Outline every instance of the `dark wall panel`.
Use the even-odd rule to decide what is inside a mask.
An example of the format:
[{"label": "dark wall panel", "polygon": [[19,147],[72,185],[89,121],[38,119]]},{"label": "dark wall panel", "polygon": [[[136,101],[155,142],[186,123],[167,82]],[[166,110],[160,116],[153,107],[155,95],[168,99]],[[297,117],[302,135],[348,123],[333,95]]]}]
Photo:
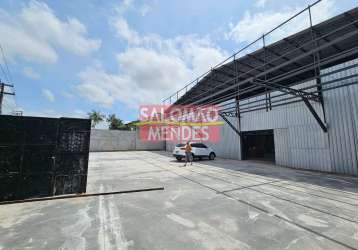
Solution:
[{"label": "dark wall panel", "polygon": [[0,201],[20,199],[24,199],[32,197],[39,197],[73,193],[82,193],[86,191],[90,134],[90,120],[86,119],[28,117],[10,116],[2,115],[0,118]]}]

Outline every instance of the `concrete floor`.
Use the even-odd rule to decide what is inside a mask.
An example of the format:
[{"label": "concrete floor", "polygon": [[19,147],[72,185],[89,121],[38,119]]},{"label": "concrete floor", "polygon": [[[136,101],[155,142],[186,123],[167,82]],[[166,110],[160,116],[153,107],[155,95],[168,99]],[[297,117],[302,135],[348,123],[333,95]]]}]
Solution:
[{"label": "concrete floor", "polygon": [[158,191],[62,200],[47,201],[0,206],[0,250],[15,249],[185,249],[352,249],[358,249],[358,179],[354,178],[299,171],[273,166],[268,164],[220,159],[196,162],[191,166],[184,168],[166,152],[107,152],[109,153],[90,153],[88,192],[114,191],[165,186],[165,191]]}]

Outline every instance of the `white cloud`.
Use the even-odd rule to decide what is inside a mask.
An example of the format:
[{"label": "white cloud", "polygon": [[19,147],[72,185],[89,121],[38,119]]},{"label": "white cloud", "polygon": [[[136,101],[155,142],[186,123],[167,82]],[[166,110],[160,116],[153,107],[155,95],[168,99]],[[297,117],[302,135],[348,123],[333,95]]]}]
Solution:
[{"label": "white cloud", "polygon": [[119,101],[132,108],[136,108],[139,104],[148,103],[157,103],[201,74],[207,71],[213,66],[224,59],[226,57],[226,53],[212,44],[208,38],[201,38],[194,35],[178,36],[170,39],[166,39],[156,34],[151,34],[141,35],[136,31],[130,28],[127,22],[123,16],[120,15],[110,20],[110,23],[115,29],[118,36],[127,42],[128,47],[124,52],[117,54],[118,67],[118,71],[114,73],[108,73],[97,61],[94,66],[89,67],[79,74],[80,82],[77,86],[77,89],[82,96],[91,101],[102,105],[108,107],[112,106],[114,102]]},{"label": "white cloud", "polygon": [[88,116],[86,112],[82,110],[78,109],[76,109],[70,112],[68,111],[62,111],[64,112],[54,110],[52,109],[46,109],[33,111],[31,110],[25,110],[21,108],[19,109],[23,111],[23,115],[29,116],[42,117],[48,117],[57,118],[61,117],[78,118],[87,118]]},{"label": "white cloud", "polygon": [[75,97],[74,94],[71,93],[67,91],[61,91],[61,95],[64,97],[68,99],[73,99]]},{"label": "white cloud", "polygon": [[119,15],[122,15],[132,7],[134,0],[122,0],[120,4],[116,7],[116,10]]},{"label": "white cloud", "polygon": [[267,5],[268,0],[256,0],[255,5],[256,7],[261,8],[265,7],[266,3]]},{"label": "white cloud", "polygon": [[335,1],[337,0],[323,0],[323,1],[319,3],[312,7],[311,11],[312,15],[312,19],[313,25],[317,24],[323,21],[336,15],[339,9],[336,7],[340,4]]},{"label": "white cloud", "polygon": [[141,38],[139,36],[137,32],[130,29],[128,24],[126,20],[122,17],[117,17],[112,23],[112,24],[116,29],[116,31],[119,37],[123,38],[127,41],[132,44],[138,44],[141,42]]},{"label": "white cloud", "polygon": [[25,67],[24,66],[23,71],[22,73],[27,77],[31,79],[39,79],[40,77],[41,76],[30,67]]},{"label": "white cloud", "polygon": [[45,97],[48,101],[53,102],[55,101],[55,97],[53,93],[48,89],[42,89],[42,93],[43,97]]},{"label": "white cloud", "polygon": [[80,109],[76,109],[72,112],[67,114],[67,117],[77,117],[86,118],[88,117],[87,112],[84,111]]},{"label": "white cloud", "polygon": [[61,48],[77,55],[87,55],[92,52],[99,49],[101,45],[101,41],[96,39],[91,39],[87,37],[87,31],[85,26],[78,20],[74,18],[69,18],[66,20],[60,20],[50,8],[44,3],[36,1],[31,1],[25,5],[19,13],[11,13],[4,10],[0,9],[0,34],[6,34],[1,37],[2,44],[7,53],[8,57],[13,58],[20,57],[30,61],[46,63],[53,63],[57,61],[58,57],[56,49]]},{"label": "white cloud", "polygon": [[146,16],[146,15],[151,9],[151,7],[149,5],[145,4],[143,4],[139,9],[140,12],[142,16]]},{"label": "white cloud", "polygon": [[160,54],[155,51],[142,48],[134,48],[117,55],[118,63],[120,67],[120,71],[125,73],[118,72],[114,74],[107,73],[102,67],[89,67],[79,75],[81,82],[77,87],[80,93],[90,101],[109,107],[117,100],[133,108],[137,107],[141,103],[152,103],[160,101],[163,96],[182,84],[188,81],[190,73],[184,62],[177,58],[167,55]]},{"label": "white cloud", "polygon": [[[133,10],[138,13],[142,16],[144,17],[152,8],[151,7],[148,3],[145,3],[139,6],[134,6],[137,5],[134,0],[123,0],[115,9],[118,14],[118,16],[123,16],[127,11],[132,10]],[[137,2],[138,4],[138,1]]]},{"label": "white cloud", "polygon": [[156,88],[159,90],[164,91],[171,88],[171,83],[174,79],[187,80],[188,70],[184,62],[180,58],[165,54],[161,54],[153,50],[142,48],[132,48],[118,55],[117,58],[122,71],[126,72],[126,76],[141,89],[147,89]]},{"label": "white cloud", "polygon": [[[239,43],[242,42],[251,42],[255,40],[292,16],[302,10],[302,6],[297,6],[295,7],[286,7],[280,11],[274,10],[267,10],[260,12],[251,13],[250,11],[247,11],[242,19],[236,24],[230,24],[230,31],[226,34],[226,38],[231,39]],[[309,27],[308,13],[307,12],[292,20],[282,27],[273,32],[267,38],[268,42],[273,42],[288,36]],[[334,0],[324,0],[312,9],[314,23],[320,22],[334,15],[335,11],[335,4]]]}]

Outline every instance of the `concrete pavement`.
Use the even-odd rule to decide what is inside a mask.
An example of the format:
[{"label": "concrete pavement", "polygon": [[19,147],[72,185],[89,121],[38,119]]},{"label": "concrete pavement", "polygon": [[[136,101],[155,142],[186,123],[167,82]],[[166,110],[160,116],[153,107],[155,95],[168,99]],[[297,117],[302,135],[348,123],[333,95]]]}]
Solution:
[{"label": "concrete pavement", "polygon": [[166,152],[124,152],[90,153],[88,192],[105,192],[165,186],[165,190],[161,191],[48,201],[0,206],[0,250],[15,249],[257,249],[358,249],[358,179],[354,178],[308,172],[279,167],[264,163],[218,159],[214,161],[200,161],[191,166],[184,167]]}]

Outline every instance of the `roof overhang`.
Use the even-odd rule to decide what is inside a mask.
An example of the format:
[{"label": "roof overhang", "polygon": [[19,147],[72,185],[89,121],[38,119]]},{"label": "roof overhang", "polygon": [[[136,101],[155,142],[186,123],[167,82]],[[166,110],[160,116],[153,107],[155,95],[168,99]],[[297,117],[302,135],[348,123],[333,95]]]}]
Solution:
[{"label": "roof overhang", "polygon": [[349,60],[358,56],[358,7],[351,10],[278,41],[270,45],[238,58],[235,57],[220,66],[213,69],[198,81],[196,85],[189,90],[177,100],[174,104],[217,104],[235,98],[242,100],[267,92],[267,88],[261,85],[253,84],[253,81],[273,82],[280,85],[289,86],[312,79],[317,79],[317,71],[345,61]]}]

